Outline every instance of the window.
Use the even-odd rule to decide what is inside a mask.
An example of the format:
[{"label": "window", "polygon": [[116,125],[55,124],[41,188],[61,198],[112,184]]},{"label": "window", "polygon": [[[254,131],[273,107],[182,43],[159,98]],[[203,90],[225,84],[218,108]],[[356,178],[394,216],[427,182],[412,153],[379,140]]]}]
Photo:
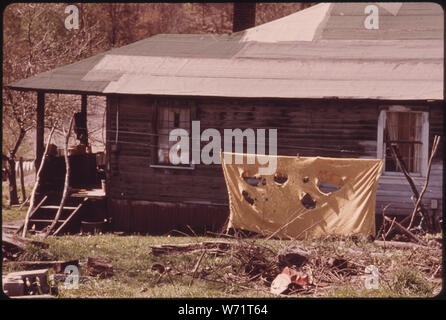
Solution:
[{"label": "window", "polygon": [[384,173],[387,175],[400,175],[402,171],[392,157],[391,145],[396,145],[399,152],[409,172],[415,176],[424,176],[427,170],[428,136],[428,113],[421,111],[414,111],[406,107],[394,106],[386,110],[382,110],[380,114],[378,129],[378,158],[384,159]]},{"label": "window", "polygon": [[171,130],[178,128],[186,130],[190,136],[191,125],[190,108],[170,107],[159,107],[157,115],[157,131],[158,135],[157,144],[157,164],[170,165],[169,156],[169,152],[172,146],[176,144],[176,141],[169,141],[169,134]]}]

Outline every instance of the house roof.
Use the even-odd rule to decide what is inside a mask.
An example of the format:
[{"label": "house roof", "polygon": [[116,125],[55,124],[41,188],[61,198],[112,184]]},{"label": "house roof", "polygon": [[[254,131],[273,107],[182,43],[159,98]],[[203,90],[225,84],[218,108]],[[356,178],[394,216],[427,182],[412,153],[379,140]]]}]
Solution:
[{"label": "house roof", "polygon": [[[20,90],[39,90],[57,92],[81,92],[99,94],[135,94],[290,98],[326,98],[408,100],[443,100],[443,9],[436,3],[322,3],[277,20],[240,32],[228,35],[217,35],[161,34],[103,53],[93,57],[16,82],[8,87]],[[369,30],[364,27],[365,14],[364,10],[367,5],[375,5],[379,11],[379,30]]]}]

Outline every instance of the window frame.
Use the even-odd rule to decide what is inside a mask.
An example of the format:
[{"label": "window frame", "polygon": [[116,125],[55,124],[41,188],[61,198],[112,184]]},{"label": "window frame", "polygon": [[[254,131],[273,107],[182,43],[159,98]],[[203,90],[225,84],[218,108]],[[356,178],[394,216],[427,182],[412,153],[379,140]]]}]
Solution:
[{"label": "window frame", "polygon": [[195,170],[195,165],[192,161],[191,145],[189,150],[190,152],[189,156],[190,160],[189,165],[180,164],[176,165],[170,163],[163,163],[159,162],[158,151],[159,153],[159,131],[160,123],[159,116],[161,108],[177,108],[185,109],[189,110],[189,118],[190,124],[189,131],[189,137],[191,137],[192,123],[196,117],[196,108],[189,102],[179,105],[180,101],[162,101],[156,100],[153,105],[152,132],[154,136],[152,150],[152,154],[150,168],[168,169],[191,170]]},{"label": "window frame", "polygon": [[410,107],[398,105],[393,105],[391,106],[385,107],[380,110],[378,121],[377,144],[377,158],[384,160],[382,175],[388,177],[401,177],[405,175],[402,172],[386,171],[385,164],[385,157],[386,143],[384,139],[384,133],[386,128],[387,116],[387,112],[404,112],[417,113],[421,114],[421,124],[422,122],[421,137],[422,144],[421,153],[421,159],[420,172],[410,172],[411,176],[416,177],[426,177],[428,164],[429,140],[429,112],[424,109]]}]

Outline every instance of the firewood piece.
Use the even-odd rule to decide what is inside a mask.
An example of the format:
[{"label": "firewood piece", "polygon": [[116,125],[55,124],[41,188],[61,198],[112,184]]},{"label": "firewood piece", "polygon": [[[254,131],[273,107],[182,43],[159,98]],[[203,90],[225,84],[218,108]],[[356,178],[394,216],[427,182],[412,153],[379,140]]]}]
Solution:
[{"label": "firewood piece", "polygon": [[45,268],[53,268],[53,270],[57,273],[63,273],[66,266],[71,265],[79,266],[79,261],[77,260],[69,260],[67,261],[8,261],[3,263],[7,266],[20,266],[24,268],[26,270],[31,270]]},{"label": "firewood piece", "polygon": [[98,276],[101,278],[111,277],[113,274],[113,267],[110,259],[102,258],[88,257],[87,265],[87,269],[88,273],[92,276]]}]

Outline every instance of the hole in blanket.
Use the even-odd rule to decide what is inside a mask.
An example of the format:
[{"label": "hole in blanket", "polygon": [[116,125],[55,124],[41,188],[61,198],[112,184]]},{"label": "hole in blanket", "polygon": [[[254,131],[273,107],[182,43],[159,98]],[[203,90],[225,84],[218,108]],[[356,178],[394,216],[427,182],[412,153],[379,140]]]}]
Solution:
[{"label": "hole in blanket", "polygon": [[326,193],[327,194],[333,192],[335,192],[341,189],[342,187],[342,186],[325,182],[320,182],[318,186],[318,188],[322,193]]},{"label": "hole in blanket", "polygon": [[315,208],[316,207],[316,203],[313,199],[310,194],[306,193],[302,199],[301,200],[302,205],[307,209],[309,209],[310,210]]},{"label": "hole in blanket", "polygon": [[285,174],[277,173],[276,173],[274,177],[274,181],[279,184],[281,185],[285,183],[288,179],[288,178]]},{"label": "hole in blanket", "polygon": [[243,190],[242,193],[243,196],[245,200],[246,201],[251,205],[255,204],[254,203],[254,199],[252,199],[249,195],[247,191]]},{"label": "hole in blanket", "polygon": [[[260,178],[255,177],[251,174],[249,172],[245,171],[242,175],[243,180],[250,185],[256,187],[258,186],[262,179]],[[263,182],[262,183],[263,185]]]}]

